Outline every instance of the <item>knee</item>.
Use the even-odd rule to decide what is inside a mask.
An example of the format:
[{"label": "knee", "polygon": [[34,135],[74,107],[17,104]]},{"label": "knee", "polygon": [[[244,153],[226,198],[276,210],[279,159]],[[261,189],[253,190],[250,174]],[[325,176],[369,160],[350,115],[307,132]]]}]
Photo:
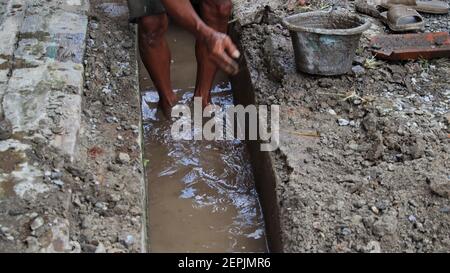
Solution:
[{"label": "knee", "polygon": [[233,8],[232,1],[230,0],[204,0],[206,1],[209,8],[209,11],[214,17],[224,19],[222,18],[227,18],[227,19],[231,16],[232,12],[232,6]]},{"label": "knee", "polygon": [[152,46],[156,44],[163,39],[166,32],[168,28],[168,19],[167,15],[163,14],[164,15],[152,16],[148,16],[140,18],[138,22],[139,28],[139,35],[140,41]]}]

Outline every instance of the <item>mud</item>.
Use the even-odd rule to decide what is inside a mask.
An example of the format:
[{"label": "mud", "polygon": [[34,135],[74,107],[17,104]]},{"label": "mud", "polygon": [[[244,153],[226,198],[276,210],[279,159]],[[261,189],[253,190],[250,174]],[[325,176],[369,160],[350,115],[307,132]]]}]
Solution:
[{"label": "mud", "polygon": [[[57,52],[63,58],[82,58],[85,70],[82,106],[82,120],[74,156],[68,156],[50,145],[48,139],[44,135],[36,134],[31,136],[14,134],[11,139],[3,142],[0,154],[1,170],[9,175],[0,183],[0,252],[63,252],[67,253],[92,252],[101,253],[146,252],[146,246],[144,196],[143,163],[141,159],[140,100],[134,38],[134,28],[128,24],[126,12],[111,12],[126,7],[126,1],[115,1],[113,10],[105,8],[104,1],[91,0],[85,55],[79,55],[80,49],[76,46],[75,51]],[[22,143],[19,150],[8,150],[8,144],[19,139]],[[19,177],[22,182],[16,181],[16,168],[21,168],[21,172],[30,177]],[[61,83],[56,81],[51,83],[50,88],[57,90],[61,89]],[[72,42],[76,45],[81,41],[74,38]],[[21,158],[27,158],[26,164],[21,162]],[[60,128],[51,128],[52,131],[58,132]],[[73,92],[70,87],[63,92]],[[125,157],[126,161],[118,160]]]},{"label": "mud", "polygon": [[145,230],[146,215],[144,210],[145,188],[143,177],[143,164],[141,159],[140,110],[140,98],[138,89],[137,58],[135,51],[135,34],[134,26],[128,24],[128,14],[126,10],[126,1],[110,1],[106,3],[102,1],[90,1],[91,6],[85,63],[86,67],[82,128],[80,133],[79,144],[76,161],[65,168],[76,180],[73,188],[71,218],[73,223],[71,233],[78,241],[83,252],[145,252],[146,239]]},{"label": "mud", "polygon": [[[148,78],[145,68],[141,64],[141,89],[143,93],[143,113],[145,133],[145,144],[146,178],[148,182],[149,244],[151,252],[267,252],[263,217],[259,203],[248,154],[245,143],[237,140],[233,141],[174,141],[170,133],[172,122],[165,119],[157,109],[158,95]],[[181,104],[192,105],[196,66],[193,37],[178,27],[170,26],[168,38],[172,53],[172,80]],[[233,105],[233,96],[230,85],[225,76],[221,75],[216,80],[217,84],[213,89],[213,103],[222,106]]]},{"label": "mud", "polygon": [[[448,161],[449,87],[448,75],[450,68],[448,60],[419,61],[395,63],[379,62],[372,58],[367,48],[370,37],[385,30],[376,20],[370,30],[365,33],[353,63],[352,73],[338,77],[317,77],[296,73],[294,56],[289,33],[281,24],[281,19],[290,14],[307,10],[300,7],[293,9],[287,7],[265,12],[260,20],[244,26],[234,25],[249,71],[247,79],[253,88],[241,96],[245,99],[253,99],[258,104],[281,104],[281,142],[279,150],[269,154],[274,167],[283,243],[285,252],[450,252],[450,224],[448,191],[449,185]],[[441,25],[433,23],[433,29],[448,28],[449,16],[439,16]],[[308,10],[321,9],[326,1],[311,5]],[[319,132],[313,136],[307,132]]]}]

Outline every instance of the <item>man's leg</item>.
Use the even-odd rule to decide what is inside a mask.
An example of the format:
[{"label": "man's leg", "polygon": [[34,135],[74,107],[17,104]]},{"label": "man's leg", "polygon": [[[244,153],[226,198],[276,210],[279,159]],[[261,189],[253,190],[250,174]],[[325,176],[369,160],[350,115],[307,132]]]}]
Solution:
[{"label": "man's leg", "polygon": [[[218,68],[213,61],[209,58],[207,46],[204,42],[197,41],[196,48],[197,63],[198,63],[196,87],[195,92],[195,97],[202,97],[203,108],[211,102],[211,97],[210,93],[215,76],[218,70]],[[228,29],[228,23],[232,10],[232,4],[231,0],[202,0],[201,5],[200,14],[205,23],[212,28],[222,33],[226,33]]]},{"label": "man's leg", "polygon": [[171,58],[169,46],[165,38],[168,26],[168,16],[164,13],[159,15],[146,16],[138,19],[139,35],[139,47],[142,60],[160,96],[160,106],[167,118],[170,117],[172,108],[176,102],[176,97],[171,86],[170,75],[170,64]]}]

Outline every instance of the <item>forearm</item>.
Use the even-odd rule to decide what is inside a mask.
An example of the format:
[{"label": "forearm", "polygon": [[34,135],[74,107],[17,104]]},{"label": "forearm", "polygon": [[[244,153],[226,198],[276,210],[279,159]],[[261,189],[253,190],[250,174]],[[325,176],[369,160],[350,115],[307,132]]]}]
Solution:
[{"label": "forearm", "polygon": [[189,0],[161,0],[163,3],[169,15],[175,20],[183,27],[189,31],[198,39],[205,39],[213,30],[203,22],[203,21],[197,14]]}]

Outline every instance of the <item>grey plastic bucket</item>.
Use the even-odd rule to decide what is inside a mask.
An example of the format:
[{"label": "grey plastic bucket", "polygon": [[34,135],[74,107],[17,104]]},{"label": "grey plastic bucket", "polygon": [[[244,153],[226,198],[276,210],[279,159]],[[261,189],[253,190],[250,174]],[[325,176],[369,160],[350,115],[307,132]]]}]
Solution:
[{"label": "grey plastic bucket", "polygon": [[284,19],[283,23],[290,31],[293,44],[296,64],[298,70],[306,73],[320,75],[339,75],[347,73],[352,69],[352,62],[356,53],[362,33],[370,27],[370,22],[358,16],[347,12],[327,11],[317,11],[297,14]]}]

